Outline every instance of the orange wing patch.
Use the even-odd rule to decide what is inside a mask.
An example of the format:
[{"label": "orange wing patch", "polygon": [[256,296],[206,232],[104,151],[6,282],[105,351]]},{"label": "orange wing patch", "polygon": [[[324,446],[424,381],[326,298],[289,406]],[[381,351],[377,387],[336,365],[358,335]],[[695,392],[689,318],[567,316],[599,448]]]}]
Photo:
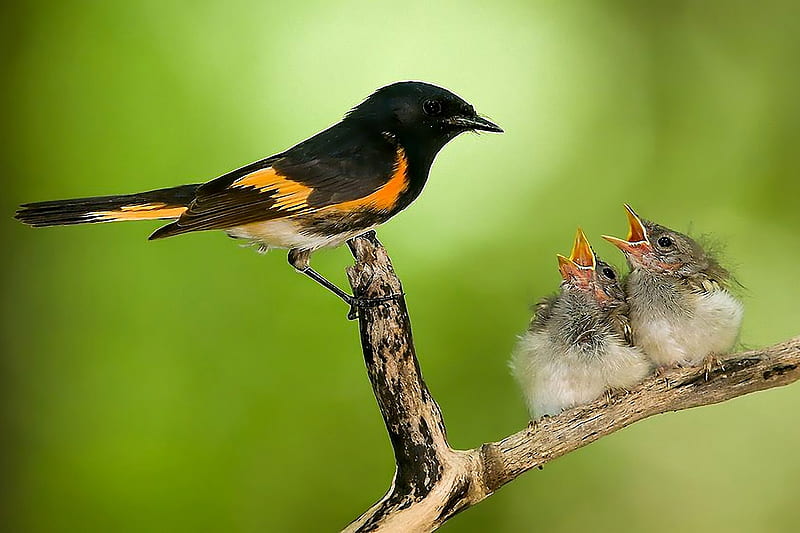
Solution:
[{"label": "orange wing patch", "polygon": [[391,210],[396,204],[401,194],[407,190],[409,186],[407,173],[408,167],[408,163],[405,152],[402,148],[398,148],[397,153],[397,157],[392,175],[389,181],[372,193],[362,198],[336,204],[330,207],[332,208],[345,211],[356,210],[364,208],[385,211]]},{"label": "orange wing patch", "polygon": [[306,200],[314,190],[279,174],[272,168],[266,168],[251,173],[233,182],[230,187],[258,189],[263,192],[272,192],[271,197],[274,201],[274,207],[291,212],[300,211],[309,207]]},{"label": "orange wing patch", "polygon": [[90,216],[97,217],[97,221],[116,221],[139,220],[174,219],[179,217],[186,211],[187,207],[170,207],[165,203],[149,203],[137,205],[124,206],[117,210],[107,211],[101,211],[89,213]]},{"label": "orange wing patch", "polygon": [[[266,168],[251,173],[233,182],[230,188],[252,188],[268,194],[274,200],[274,207],[286,212],[290,215],[311,211],[312,207],[308,203],[308,198],[315,190],[280,174],[274,168]],[[408,163],[405,152],[402,148],[398,148],[397,155],[391,178],[378,189],[364,197],[335,204],[315,209],[334,209],[344,211],[367,209],[389,211],[395,206],[400,195],[408,189],[409,185],[407,173]]]}]

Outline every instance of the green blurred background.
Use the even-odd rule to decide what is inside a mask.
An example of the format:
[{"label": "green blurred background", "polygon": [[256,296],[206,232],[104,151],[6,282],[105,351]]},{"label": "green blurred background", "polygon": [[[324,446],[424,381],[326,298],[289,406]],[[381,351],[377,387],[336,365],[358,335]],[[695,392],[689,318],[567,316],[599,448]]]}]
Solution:
[{"label": "green blurred background", "polygon": [[[442,151],[420,201],[378,231],[404,282],[425,378],[443,408],[453,446],[469,448],[525,427],[527,416],[506,364],[513,342],[529,321],[528,305],[559,284],[554,253],[568,251],[577,224],[583,225],[601,255],[622,262],[599,234],[625,232],[624,201],[664,225],[715,235],[744,289],[747,311],[742,337],[745,347],[770,344],[800,333],[798,325],[800,52],[800,6],[795,2],[415,2],[149,2],[30,1],[1,9],[3,96],[1,231],[3,242],[0,358],[3,530],[13,532],[330,531],[342,527],[382,495],[391,480],[393,456],[361,362],[356,324],[346,321],[342,303],[290,269],[281,251],[260,256],[215,232],[147,243],[155,222],[32,230],[10,220],[16,205],[27,201],[144,190],[207,179],[291,145],[330,124],[379,85],[402,79],[422,79],[453,89],[506,129],[505,136],[462,136]],[[800,482],[800,385],[645,421],[517,480],[486,502],[449,522],[446,531],[796,531]],[[341,249],[316,254],[318,269],[342,284],[349,254]]]}]

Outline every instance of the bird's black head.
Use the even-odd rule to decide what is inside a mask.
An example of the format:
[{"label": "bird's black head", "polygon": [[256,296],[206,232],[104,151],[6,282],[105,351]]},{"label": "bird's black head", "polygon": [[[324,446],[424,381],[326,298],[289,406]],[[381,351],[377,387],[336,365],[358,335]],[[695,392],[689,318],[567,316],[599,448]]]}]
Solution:
[{"label": "bird's black head", "polygon": [[468,131],[484,131],[502,133],[502,129],[488,120],[479,116],[472,105],[446,89],[423,82],[406,81],[391,84],[377,90],[347,114],[344,121],[352,126],[373,130],[394,136],[407,148],[418,145],[422,148],[433,151],[433,155],[449,141],[461,133]]}]

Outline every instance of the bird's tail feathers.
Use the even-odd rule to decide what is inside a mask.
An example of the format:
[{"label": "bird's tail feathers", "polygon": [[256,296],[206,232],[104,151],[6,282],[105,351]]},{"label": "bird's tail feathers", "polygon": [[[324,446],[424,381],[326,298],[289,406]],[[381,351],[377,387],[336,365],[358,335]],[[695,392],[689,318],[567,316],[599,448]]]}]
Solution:
[{"label": "bird's tail feathers", "polygon": [[15,218],[28,225],[37,227],[137,220],[177,219],[185,210],[194,197],[199,184],[193,184],[133,194],[95,197],[32,203],[22,205],[16,213]]}]

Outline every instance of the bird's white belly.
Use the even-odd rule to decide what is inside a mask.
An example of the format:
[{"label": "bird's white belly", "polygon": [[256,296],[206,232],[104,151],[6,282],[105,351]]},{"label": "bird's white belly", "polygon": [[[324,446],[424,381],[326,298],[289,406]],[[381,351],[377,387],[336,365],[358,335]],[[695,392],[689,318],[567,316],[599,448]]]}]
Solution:
[{"label": "bird's white belly", "polygon": [[693,299],[685,312],[665,315],[650,314],[645,310],[631,314],[631,326],[636,345],[640,346],[657,366],[686,365],[697,365],[710,355],[720,355],[728,352],[736,342],[743,315],[743,305],[723,288],[709,293],[690,295]]},{"label": "bird's white belly", "polygon": [[358,235],[365,233],[370,228],[332,235],[321,235],[313,233],[304,232],[300,224],[295,220],[285,218],[281,219],[252,223],[232,228],[226,231],[231,237],[246,239],[262,245],[267,248],[296,248],[304,250],[315,250],[320,248],[336,246]]},{"label": "bird's white belly", "polygon": [[606,390],[631,387],[643,380],[651,370],[651,365],[639,349],[627,346],[614,337],[608,337],[598,352],[590,357],[578,348],[565,348],[552,340],[546,332],[528,332],[521,337],[511,363],[514,374],[521,387],[533,419],[546,415],[553,415],[571,407],[591,402],[603,395]]}]

